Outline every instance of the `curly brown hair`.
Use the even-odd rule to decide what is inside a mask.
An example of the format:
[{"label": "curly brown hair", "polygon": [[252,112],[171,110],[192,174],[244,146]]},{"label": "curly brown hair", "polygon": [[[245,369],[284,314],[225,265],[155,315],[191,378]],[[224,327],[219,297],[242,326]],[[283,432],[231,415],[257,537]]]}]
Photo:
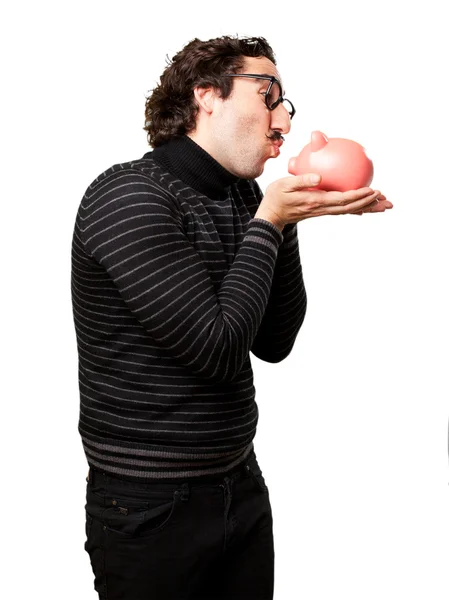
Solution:
[{"label": "curly brown hair", "polygon": [[244,57],[266,57],[276,65],[275,54],[264,37],[254,37],[223,36],[205,41],[195,38],[186,45],[170,61],[167,54],[167,65],[160,79],[160,84],[153,89],[145,104],[145,124],[143,128],[147,133],[147,139],[150,146],[155,148],[164,144],[172,137],[183,135],[195,129],[199,108],[195,100],[193,91],[195,87],[212,87],[218,90],[222,99],[226,99],[232,91],[233,79],[220,77],[224,74],[237,73],[244,65]]}]

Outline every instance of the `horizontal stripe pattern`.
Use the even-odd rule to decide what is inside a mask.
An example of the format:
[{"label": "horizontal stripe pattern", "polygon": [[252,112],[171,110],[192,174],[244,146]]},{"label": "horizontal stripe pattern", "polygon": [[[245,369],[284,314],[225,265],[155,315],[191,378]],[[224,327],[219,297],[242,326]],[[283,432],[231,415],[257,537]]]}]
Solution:
[{"label": "horizontal stripe pattern", "polygon": [[137,480],[180,478],[224,472],[245,459],[252,449],[258,420],[250,352],[262,360],[275,363],[289,355],[305,315],[306,301],[295,225],[287,225],[282,233],[270,222],[253,217],[263,197],[256,181],[242,180],[232,184],[227,199],[215,201],[193,190],[150,158],[115,165],[100,175],[86,190],[77,213],[72,243],[72,302],[79,360],[78,368],[80,400],[79,429],[88,463],[103,471]]}]

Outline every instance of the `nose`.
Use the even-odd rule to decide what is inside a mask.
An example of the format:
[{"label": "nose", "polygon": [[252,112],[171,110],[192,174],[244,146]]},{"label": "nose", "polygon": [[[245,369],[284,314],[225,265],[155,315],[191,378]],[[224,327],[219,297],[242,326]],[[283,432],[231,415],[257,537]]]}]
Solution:
[{"label": "nose", "polygon": [[288,134],[291,128],[291,121],[289,113],[285,106],[284,106],[282,102],[271,112],[271,128],[274,130],[278,130],[284,134]]}]

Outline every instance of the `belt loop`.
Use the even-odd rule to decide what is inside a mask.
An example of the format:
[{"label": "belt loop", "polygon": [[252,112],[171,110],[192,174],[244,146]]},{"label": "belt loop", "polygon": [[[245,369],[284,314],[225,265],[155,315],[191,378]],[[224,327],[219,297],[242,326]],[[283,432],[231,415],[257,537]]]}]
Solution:
[{"label": "belt loop", "polygon": [[252,471],[250,464],[252,459],[254,455],[254,449],[253,449],[246,458],[242,465],[245,476],[247,477],[251,475]]}]

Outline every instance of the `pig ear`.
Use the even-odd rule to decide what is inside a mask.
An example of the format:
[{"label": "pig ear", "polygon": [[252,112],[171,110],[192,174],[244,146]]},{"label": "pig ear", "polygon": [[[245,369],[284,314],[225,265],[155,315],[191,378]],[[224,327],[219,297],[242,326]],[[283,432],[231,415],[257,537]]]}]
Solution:
[{"label": "pig ear", "polygon": [[311,135],[311,151],[313,152],[317,151],[321,149],[328,143],[328,139],[326,135],[320,131],[313,131]]}]

